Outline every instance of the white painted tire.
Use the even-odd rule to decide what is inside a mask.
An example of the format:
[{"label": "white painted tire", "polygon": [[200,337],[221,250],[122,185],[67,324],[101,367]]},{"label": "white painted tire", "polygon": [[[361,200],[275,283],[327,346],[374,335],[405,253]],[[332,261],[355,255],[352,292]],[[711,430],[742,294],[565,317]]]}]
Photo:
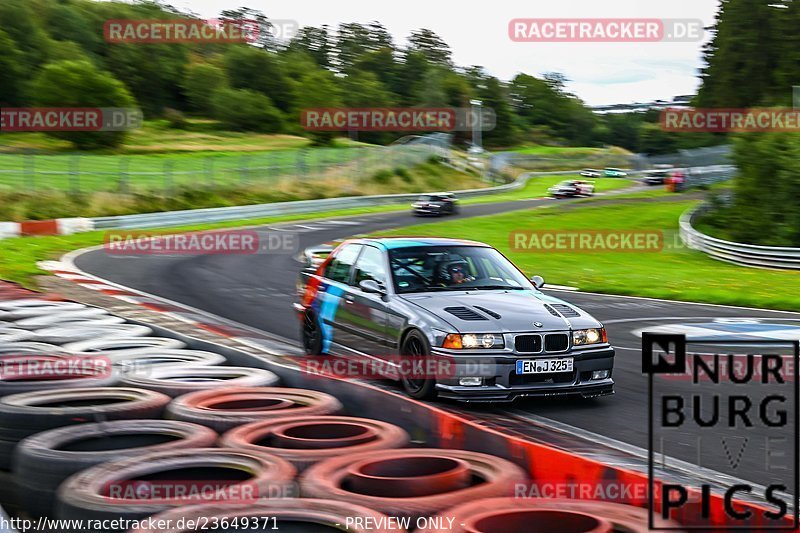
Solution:
[{"label": "white painted tire", "polygon": [[105,310],[97,308],[86,308],[86,309],[67,312],[60,312],[32,317],[18,320],[8,324],[11,326],[22,329],[35,330],[44,328],[83,322],[92,322],[98,324],[115,324],[124,323],[125,319],[108,314]]},{"label": "white painted tire", "polygon": [[86,309],[86,305],[73,302],[64,302],[30,299],[20,300],[0,301],[0,320],[11,321],[32,317],[64,312],[76,311]]},{"label": "white painted tire", "polygon": [[176,339],[157,337],[132,337],[128,338],[116,338],[88,340],[65,344],[62,347],[64,350],[74,354],[90,354],[107,356],[111,358],[135,353],[139,353],[143,350],[156,348],[159,349],[179,349],[187,347],[185,343]]},{"label": "white painted tire", "polygon": [[0,327],[0,346],[12,343],[21,342],[34,339],[34,334],[31,332],[26,330],[10,327]]},{"label": "white painted tire", "polygon": [[179,365],[208,366],[216,366],[224,364],[227,360],[224,356],[211,352],[193,350],[173,349],[145,349],[133,354],[111,357],[112,364],[123,373],[129,373],[166,366]]},{"label": "white painted tire", "polygon": [[218,366],[170,365],[123,374],[120,382],[121,386],[141,388],[158,392],[174,397],[196,391],[230,387],[269,387],[278,385],[279,379],[277,375],[267,370],[248,367]]},{"label": "white painted tire", "polygon": [[83,325],[65,325],[41,329],[33,332],[36,341],[54,344],[63,344],[89,340],[100,340],[121,337],[127,338],[136,337],[144,337],[153,333],[152,329],[145,326],[133,324],[103,325],[94,325],[90,322]]}]

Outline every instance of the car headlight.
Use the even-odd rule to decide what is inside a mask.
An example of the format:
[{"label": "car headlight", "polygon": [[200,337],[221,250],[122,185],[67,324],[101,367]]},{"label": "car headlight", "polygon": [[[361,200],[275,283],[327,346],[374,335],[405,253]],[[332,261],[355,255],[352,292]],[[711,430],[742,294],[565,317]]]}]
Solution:
[{"label": "car headlight", "polygon": [[505,347],[502,334],[482,333],[476,334],[448,334],[443,343],[443,348],[454,349],[497,349]]},{"label": "car headlight", "polygon": [[576,330],[572,333],[573,338],[573,345],[578,346],[601,343],[607,342],[606,332],[604,328],[594,328],[590,329]]}]

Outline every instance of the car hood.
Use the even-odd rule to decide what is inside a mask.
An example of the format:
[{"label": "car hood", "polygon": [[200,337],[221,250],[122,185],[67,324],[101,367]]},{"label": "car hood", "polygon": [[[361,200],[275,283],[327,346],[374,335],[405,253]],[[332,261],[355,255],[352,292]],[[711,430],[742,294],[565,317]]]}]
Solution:
[{"label": "car hood", "polygon": [[[469,292],[463,291],[409,294],[400,296],[405,300],[424,309],[446,323],[455,327],[459,333],[547,331],[600,327],[600,323],[590,315],[575,306],[537,291],[526,290],[522,291],[482,290]],[[563,312],[568,315],[576,313],[579,316],[564,316]],[[541,324],[540,328],[533,324],[537,322]],[[562,304],[569,307],[561,308]]]}]

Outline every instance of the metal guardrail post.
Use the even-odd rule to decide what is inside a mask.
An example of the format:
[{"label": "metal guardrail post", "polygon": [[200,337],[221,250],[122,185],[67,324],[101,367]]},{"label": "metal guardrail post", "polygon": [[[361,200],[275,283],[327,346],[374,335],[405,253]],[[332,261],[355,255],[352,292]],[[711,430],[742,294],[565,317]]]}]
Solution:
[{"label": "metal guardrail post", "polygon": [[28,189],[35,191],[36,189],[36,178],[35,159],[33,154],[27,154],[24,159],[24,173],[26,184]]},{"label": "metal guardrail post", "polygon": [[120,177],[119,182],[119,191],[123,193],[128,192],[129,188],[129,158],[125,157],[121,157],[119,161],[119,173]]},{"label": "metal guardrail post", "polygon": [[80,183],[80,155],[76,154],[72,154],[69,163],[69,185],[70,191],[74,194],[78,194],[81,192]]}]

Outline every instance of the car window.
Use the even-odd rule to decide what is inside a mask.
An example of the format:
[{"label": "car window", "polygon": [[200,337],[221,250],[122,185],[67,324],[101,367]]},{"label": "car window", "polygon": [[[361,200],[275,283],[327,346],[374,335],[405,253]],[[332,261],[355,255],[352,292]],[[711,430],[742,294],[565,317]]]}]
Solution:
[{"label": "car window", "polygon": [[362,253],[359,257],[356,266],[354,284],[357,286],[361,281],[368,280],[373,280],[385,285],[387,274],[384,264],[382,252],[375,248],[370,246],[365,246]]},{"label": "car window", "polygon": [[477,290],[501,288],[506,289],[532,289],[529,281],[504,257],[496,250],[486,247],[463,245],[452,246],[429,246],[405,247],[391,250],[389,256],[394,287],[397,293],[406,293],[445,290]]},{"label": "car window", "polygon": [[362,247],[360,244],[349,244],[340,249],[331,260],[328,264],[325,270],[325,277],[338,282],[349,283],[351,269]]}]

